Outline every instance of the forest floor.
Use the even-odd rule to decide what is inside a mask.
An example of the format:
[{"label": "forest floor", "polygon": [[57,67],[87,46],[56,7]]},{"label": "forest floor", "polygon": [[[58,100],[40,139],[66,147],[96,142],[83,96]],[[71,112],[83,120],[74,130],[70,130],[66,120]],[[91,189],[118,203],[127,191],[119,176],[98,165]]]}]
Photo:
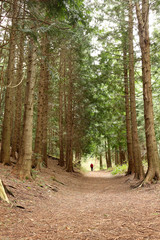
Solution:
[{"label": "forest floor", "polygon": [[49,160],[49,168],[43,169],[41,173],[34,172],[36,179],[32,182],[18,180],[14,174],[11,167],[0,165],[0,177],[14,196],[8,195],[12,204],[8,204],[0,200],[0,240],[64,240],[68,239],[73,240],[160,240],[160,184],[154,184],[149,187],[132,189],[130,186],[131,182],[127,176],[113,176],[105,171],[91,172],[83,174],[79,173],[67,173],[57,165],[57,161],[53,160]]}]

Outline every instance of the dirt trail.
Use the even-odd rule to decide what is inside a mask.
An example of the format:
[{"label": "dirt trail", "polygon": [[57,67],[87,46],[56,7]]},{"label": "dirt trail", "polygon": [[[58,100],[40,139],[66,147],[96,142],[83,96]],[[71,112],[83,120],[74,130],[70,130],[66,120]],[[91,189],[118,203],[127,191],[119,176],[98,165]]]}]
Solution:
[{"label": "dirt trail", "polygon": [[[32,240],[38,239],[43,240],[47,239],[60,240],[70,239],[71,240],[116,240],[160,240],[160,188],[159,184],[147,188],[131,189],[126,177],[122,176],[114,177],[109,173],[103,172],[91,172],[84,175],[77,173],[67,173],[60,168],[55,161],[50,163],[50,169],[44,169],[42,173],[38,175],[35,182],[29,182],[27,181],[23,183],[13,176],[9,167],[1,168],[1,177],[8,186],[10,185],[15,197],[9,197],[15,205],[25,207],[25,209],[8,206],[6,203],[0,202],[0,240]],[[53,181],[54,176],[57,181]]]}]

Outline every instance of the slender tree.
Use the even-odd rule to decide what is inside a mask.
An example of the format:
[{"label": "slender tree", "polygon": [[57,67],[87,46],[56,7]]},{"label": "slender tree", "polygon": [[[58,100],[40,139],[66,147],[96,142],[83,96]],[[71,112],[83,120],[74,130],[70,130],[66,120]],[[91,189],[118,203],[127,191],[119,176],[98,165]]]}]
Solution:
[{"label": "slender tree", "polygon": [[40,73],[39,78],[39,82],[38,89],[39,87],[38,98],[37,116],[36,133],[35,141],[34,156],[34,160],[33,165],[37,168],[35,169],[40,170],[42,165],[42,143],[43,137],[42,139],[43,133],[43,114],[44,96],[44,87],[46,79],[45,72],[45,52],[46,54],[45,47],[46,49],[45,42],[45,37],[42,37],[41,44],[42,51],[41,56]]},{"label": "slender tree", "polygon": [[135,170],[135,177],[138,179],[143,179],[144,177],[144,172],[142,164],[141,155],[141,153],[139,141],[137,126],[136,106],[135,93],[135,86],[134,67],[134,60],[133,41],[133,7],[132,0],[129,0],[129,72],[130,92],[130,101],[131,119],[132,139],[132,146],[134,162]]},{"label": "slender tree", "polygon": [[22,142],[21,150],[18,163],[19,169],[19,174],[21,179],[29,178],[30,180],[31,176],[32,156],[32,140],[33,116],[33,101],[35,78],[35,68],[36,54],[34,44],[34,42],[31,38],[29,42],[28,55],[28,65],[27,74],[26,93],[25,100],[24,121],[23,131]]},{"label": "slender tree", "polygon": [[64,87],[65,69],[65,64],[64,51],[64,47],[62,47],[60,54],[60,58],[59,75],[60,79],[59,80],[59,149],[60,153],[59,160],[59,164],[60,166],[64,166],[64,123],[63,125],[64,119],[64,111],[63,107],[64,101],[63,102],[64,94]]},{"label": "slender tree", "polygon": [[134,172],[134,163],[133,159],[132,142],[131,127],[130,110],[129,92],[128,76],[128,72],[127,55],[127,50],[126,41],[122,44],[126,44],[123,47],[123,57],[124,75],[124,79],[125,95],[125,99],[126,117],[126,132],[127,144],[128,162],[128,174],[133,174]]},{"label": "slender tree", "polygon": [[73,54],[71,49],[70,48],[69,57],[69,62],[68,66],[69,70],[68,75],[68,83],[67,100],[67,132],[66,137],[67,135],[66,148],[66,169],[68,172],[72,172],[73,170]]},{"label": "slender tree", "polygon": [[141,2],[142,6],[142,10],[140,7],[140,1],[136,1],[135,5],[136,7],[136,11],[138,22],[139,35],[140,45],[142,56],[142,72],[143,88],[144,110],[145,127],[146,143],[147,151],[148,169],[144,182],[149,183],[154,179],[154,178],[159,180],[160,178],[160,163],[158,154],[157,145],[154,126],[154,118],[153,107],[152,96],[151,75],[150,50],[149,24],[149,6],[150,8],[149,0],[142,0]]},{"label": "slender tree", "polygon": [[10,153],[11,133],[11,127],[12,121],[11,123],[12,116],[13,96],[13,91],[12,87],[15,83],[15,56],[16,36],[16,31],[17,11],[18,7],[17,5],[18,1],[14,0],[12,6],[13,7],[12,12],[12,24],[10,34],[9,55],[7,71],[7,84],[5,96],[5,107],[3,123],[2,134],[2,138],[1,157],[1,161],[5,164],[9,165],[11,164],[10,159]]},{"label": "slender tree", "polygon": [[[23,83],[24,75],[23,77],[24,55],[24,46],[25,36],[23,30],[20,34],[19,41],[17,45],[18,47],[18,57],[17,72],[16,76],[17,80],[16,85],[16,94],[15,98],[16,106],[14,123],[14,127],[12,137],[12,151],[11,153],[12,157],[16,158],[16,152],[19,153],[20,149],[21,136],[22,126],[22,109],[23,97],[22,99],[23,93]],[[24,28],[25,9],[25,4],[24,2],[23,16],[22,28]]]},{"label": "slender tree", "polygon": [[119,156],[117,148],[115,148],[115,165],[119,165]]},{"label": "slender tree", "polygon": [[104,169],[103,168],[102,159],[102,154],[100,154],[100,170]]},{"label": "slender tree", "polygon": [[43,121],[42,119],[43,125],[42,142],[42,160],[44,164],[47,168],[48,164],[47,159],[47,153],[48,147],[47,143],[48,133],[48,111],[49,113],[48,99],[50,79],[49,68],[50,56],[49,58],[50,43],[48,38],[46,34],[45,36],[45,40],[46,44],[45,49],[45,55],[46,57],[44,63],[44,75],[45,79],[44,84],[44,95],[43,112]]},{"label": "slender tree", "polygon": [[107,168],[108,168],[112,167],[111,156],[111,148],[110,143],[110,139],[108,136],[107,140],[108,144],[108,151],[107,164]]}]

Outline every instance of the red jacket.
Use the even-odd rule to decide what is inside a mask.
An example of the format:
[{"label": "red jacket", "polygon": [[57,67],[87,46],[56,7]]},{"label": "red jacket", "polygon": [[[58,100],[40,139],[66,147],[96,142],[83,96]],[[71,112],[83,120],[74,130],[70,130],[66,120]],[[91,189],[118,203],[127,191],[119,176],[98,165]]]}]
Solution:
[{"label": "red jacket", "polygon": [[91,162],[90,167],[93,168],[93,164]]}]

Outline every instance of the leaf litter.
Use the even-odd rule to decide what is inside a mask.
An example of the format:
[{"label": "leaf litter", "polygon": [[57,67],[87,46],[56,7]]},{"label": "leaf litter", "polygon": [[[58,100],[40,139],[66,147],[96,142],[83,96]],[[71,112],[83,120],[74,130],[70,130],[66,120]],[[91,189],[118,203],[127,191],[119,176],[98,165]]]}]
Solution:
[{"label": "leaf litter", "polygon": [[57,161],[49,160],[49,168],[45,168],[39,173],[33,182],[25,181],[20,181],[13,172],[11,167],[1,165],[1,178],[8,189],[12,191],[13,195],[8,195],[11,205],[0,200],[0,240],[44,240],[48,239],[53,240],[136,240],[156,240],[160,239],[160,197],[160,184],[150,186],[149,192],[147,188],[130,189],[131,182],[127,180],[128,176],[113,176],[105,171],[91,172],[83,174],[79,173],[67,173],[64,169],[57,165]]}]

